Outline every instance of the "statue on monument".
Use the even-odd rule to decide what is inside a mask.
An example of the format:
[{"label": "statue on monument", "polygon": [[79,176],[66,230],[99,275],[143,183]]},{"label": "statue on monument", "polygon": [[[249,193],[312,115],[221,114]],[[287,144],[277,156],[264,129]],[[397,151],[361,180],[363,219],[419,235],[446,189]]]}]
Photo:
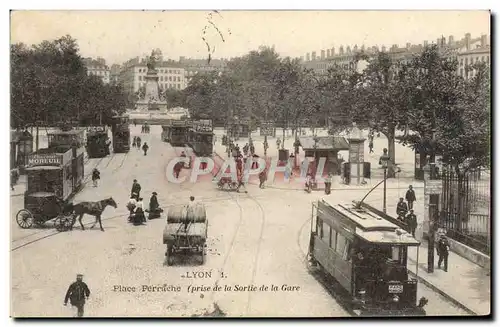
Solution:
[{"label": "statue on monument", "polygon": [[149,71],[150,70],[155,70],[156,64],[158,62],[162,60],[162,53],[160,49],[154,49],[153,51],[152,49],[151,55],[148,59],[147,66]]}]

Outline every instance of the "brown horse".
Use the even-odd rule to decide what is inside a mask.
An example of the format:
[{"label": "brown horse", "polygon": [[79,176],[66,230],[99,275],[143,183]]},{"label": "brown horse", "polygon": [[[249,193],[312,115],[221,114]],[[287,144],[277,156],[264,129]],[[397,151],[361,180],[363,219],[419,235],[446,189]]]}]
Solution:
[{"label": "brown horse", "polygon": [[99,221],[101,231],[104,231],[101,221],[101,215],[105,208],[109,205],[117,209],[117,205],[112,197],[96,202],[82,202],[72,205],[71,204],[71,209],[75,218],[79,215],[79,222],[83,231],[85,229],[82,223],[82,219],[85,214],[91,215],[95,217],[96,219],[94,223],[91,227],[92,230]]}]

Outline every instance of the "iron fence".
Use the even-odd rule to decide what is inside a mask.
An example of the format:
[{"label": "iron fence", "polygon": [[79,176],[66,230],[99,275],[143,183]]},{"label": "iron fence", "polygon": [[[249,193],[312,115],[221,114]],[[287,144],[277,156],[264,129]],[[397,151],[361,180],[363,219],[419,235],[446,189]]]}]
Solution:
[{"label": "iron fence", "polygon": [[440,175],[443,185],[441,196],[441,202],[438,226],[446,229],[449,237],[489,255],[491,234],[490,223],[490,178],[489,174],[482,174],[480,170],[471,171],[465,174],[459,175],[450,170],[443,170]]}]

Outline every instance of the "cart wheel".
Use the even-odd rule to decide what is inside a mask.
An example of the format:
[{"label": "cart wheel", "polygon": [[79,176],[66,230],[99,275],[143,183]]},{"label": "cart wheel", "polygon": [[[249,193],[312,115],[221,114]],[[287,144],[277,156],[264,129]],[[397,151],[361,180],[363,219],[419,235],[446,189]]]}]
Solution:
[{"label": "cart wheel", "polygon": [[73,226],[75,222],[76,218],[72,215],[67,215],[69,216],[60,216],[56,221],[56,229],[61,232],[70,230]]},{"label": "cart wheel", "polygon": [[23,209],[18,212],[16,216],[16,220],[18,224],[21,228],[26,229],[30,228],[33,224],[34,222],[34,218],[32,214],[29,210]]},{"label": "cart wheel", "polygon": [[167,265],[170,266],[173,264],[173,251],[172,246],[167,246],[167,250],[165,255],[167,256]]},{"label": "cart wheel", "polygon": [[201,249],[201,255],[200,253],[201,259],[200,257],[201,264],[202,266],[205,262],[205,249],[203,245]]}]

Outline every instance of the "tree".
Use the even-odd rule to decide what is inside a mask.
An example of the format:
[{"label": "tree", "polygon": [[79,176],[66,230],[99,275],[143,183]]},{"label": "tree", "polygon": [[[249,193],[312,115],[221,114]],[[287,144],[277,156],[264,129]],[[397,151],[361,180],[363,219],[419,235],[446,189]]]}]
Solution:
[{"label": "tree", "polygon": [[402,83],[405,79],[404,70],[400,70],[400,65],[392,60],[390,56],[384,52],[379,52],[375,57],[370,60],[368,66],[359,77],[359,81],[356,86],[356,102],[353,109],[354,120],[363,125],[368,125],[372,128],[384,134],[388,140],[388,154],[390,158],[389,164],[388,177],[394,177],[395,175],[393,164],[395,164],[395,136],[397,128],[403,128],[405,125],[405,119],[404,108],[407,103],[405,91]]}]

